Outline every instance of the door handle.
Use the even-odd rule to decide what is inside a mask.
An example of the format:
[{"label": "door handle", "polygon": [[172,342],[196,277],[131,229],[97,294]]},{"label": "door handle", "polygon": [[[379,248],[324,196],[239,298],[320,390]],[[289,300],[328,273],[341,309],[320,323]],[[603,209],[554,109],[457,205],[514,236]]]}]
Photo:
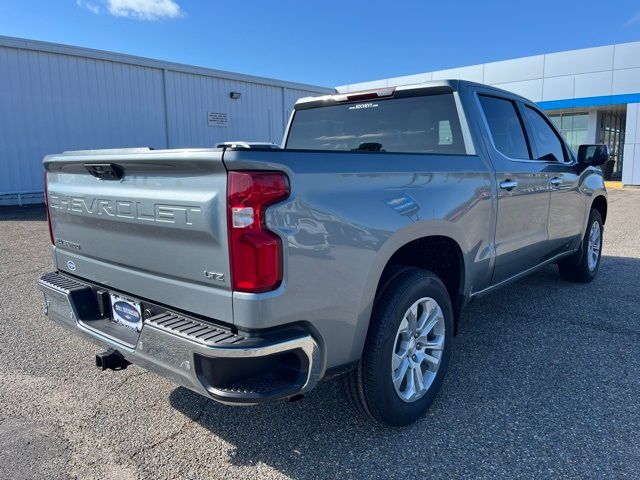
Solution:
[{"label": "door handle", "polygon": [[562,178],[558,177],[554,177],[550,179],[550,184],[554,186],[560,186],[563,182]]},{"label": "door handle", "polygon": [[513,180],[508,179],[503,181],[499,183],[500,188],[505,190],[510,191],[518,186],[518,182]]}]

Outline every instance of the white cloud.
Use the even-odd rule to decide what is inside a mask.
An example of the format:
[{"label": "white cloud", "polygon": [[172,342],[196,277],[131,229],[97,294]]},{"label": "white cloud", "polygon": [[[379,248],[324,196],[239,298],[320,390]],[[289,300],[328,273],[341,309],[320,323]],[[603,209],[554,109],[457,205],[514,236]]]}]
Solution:
[{"label": "white cloud", "polygon": [[640,22],[640,12],[637,12],[637,13],[627,20],[624,25],[626,27],[628,27],[633,24],[636,23]]},{"label": "white cloud", "polygon": [[95,14],[99,14],[105,11],[114,16],[130,18],[140,20],[153,21],[168,18],[177,18],[184,15],[179,5],[173,0],[98,0],[94,1],[84,0],[76,0],[78,5],[89,10]]},{"label": "white cloud", "polygon": [[107,0],[107,6],[108,10],[112,15],[117,16],[126,17],[143,20],[156,20],[164,18],[176,18],[181,16],[182,12],[180,7],[174,0]]},{"label": "white cloud", "polygon": [[88,9],[90,11],[95,14],[100,14],[101,10],[100,6],[91,2],[83,0],[76,0],[77,5],[84,8]]}]

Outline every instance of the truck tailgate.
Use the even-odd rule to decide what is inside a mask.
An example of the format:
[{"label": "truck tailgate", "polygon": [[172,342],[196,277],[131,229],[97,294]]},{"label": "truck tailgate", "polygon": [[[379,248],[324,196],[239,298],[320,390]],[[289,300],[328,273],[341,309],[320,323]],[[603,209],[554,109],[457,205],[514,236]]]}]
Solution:
[{"label": "truck tailgate", "polygon": [[[227,176],[220,149],[200,149],[178,150],[123,149],[71,152],[46,157],[44,163],[47,174],[48,202],[55,248],[55,259],[60,270],[112,288],[127,294],[225,322],[232,323],[232,302],[229,278],[229,262],[226,215],[226,188]],[[110,178],[99,171],[106,169],[122,178]]]}]

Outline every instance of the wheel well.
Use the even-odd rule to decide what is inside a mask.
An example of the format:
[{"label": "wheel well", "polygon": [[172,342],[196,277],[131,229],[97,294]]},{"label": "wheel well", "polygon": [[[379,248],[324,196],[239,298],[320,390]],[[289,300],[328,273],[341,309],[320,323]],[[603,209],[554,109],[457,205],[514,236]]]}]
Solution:
[{"label": "wheel well", "polygon": [[592,205],[592,209],[594,209],[598,210],[601,215],[603,223],[603,225],[606,221],[607,211],[607,201],[604,196],[597,196],[593,201]]},{"label": "wheel well", "polygon": [[393,278],[401,271],[401,267],[416,267],[428,270],[438,275],[447,289],[451,300],[454,312],[454,320],[457,330],[457,321],[464,302],[463,296],[464,274],[464,262],[461,249],[457,243],[449,237],[439,236],[431,236],[417,239],[406,244],[396,251],[386,264],[379,282],[376,294],[376,299]]}]

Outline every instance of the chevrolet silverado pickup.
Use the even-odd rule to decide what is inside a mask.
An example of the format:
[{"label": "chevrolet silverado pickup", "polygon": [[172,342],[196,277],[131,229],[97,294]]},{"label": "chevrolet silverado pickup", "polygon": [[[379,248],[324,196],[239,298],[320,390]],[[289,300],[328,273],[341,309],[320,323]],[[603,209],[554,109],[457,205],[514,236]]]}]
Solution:
[{"label": "chevrolet silverado pickup", "polygon": [[421,417],[439,390],[449,363],[460,312],[467,303],[553,262],[567,281],[589,282],[598,274],[608,202],[600,166],[609,156],[605,145],[581,145],[576,155],[537,105],[512,93],[476,83],[451,80],[302,99],[296,103],[280,149],[234,142],[218,148],[155,150],[149,148],[75,151],[44,157],[45,189],[54,270],[40,278],[47,317],[106,348],[95,360],[101,369],[120,369],[134,363],[210,398],[228,404],[253,404],[280,399],[296,400],[326,378],[340,375],[347,399],[361,412],[385,425],[406,425]]}]

